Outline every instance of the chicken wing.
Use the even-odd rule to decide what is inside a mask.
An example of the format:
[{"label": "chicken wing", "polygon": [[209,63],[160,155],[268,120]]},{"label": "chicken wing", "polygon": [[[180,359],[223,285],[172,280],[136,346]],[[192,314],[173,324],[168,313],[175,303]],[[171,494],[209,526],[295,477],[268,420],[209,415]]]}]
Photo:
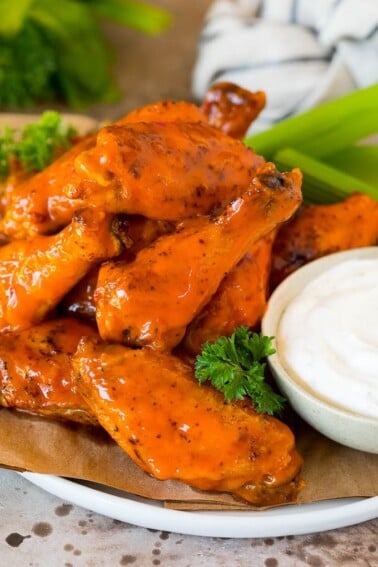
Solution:
[{"label": "chicken wing", "polygon": [[104,345],[93,339],[82,339],[73,360],[73,367],[79,391],[87,401],[100,423],[133,460],[147,472],[159,479],[176,479],[203,490],[228,491],[256,505],[276,504],[294,500],[300,487],[298,476],[302,461],[295,448],[294,437],[288,427],[273,417],[255,413],[250,405],[226,404],[222,395],[211,387],[201,386],[194,380],[191,368],[172,355],[146,349],[132,350],[120,345]]},{"label": "chicken wing", "polygon": [[[122,219],[122,224],[119,219],[115,219],[116,231],[125,247],[119,256],[120,260],[130,261],[134,260],[137,253],[143,248],[149,245],[161,235],[171,233],[174,229],[174,225],[166,221],[159,221],[137,216],[133,216]],[[61,305],[63,312],[80,317],[85,319],[94,320],[96,315],[96,308],[94,300],[94,293],[97,286],[98,274],[101,265],[96,265],[84,277],[68,294],[64,299]]]},{"label": "chicken wing", "polygon": [[170,349],[177,345],[183,337],[186,327],[207,303],[216,291],[225,274],[235,266],[251,245],[293,214],[301,202],[301,175],[299,170],[284,174],[279,173],[272,164],[266,164],[244,195],[231,203],[220,216],[213,218],[201,217],[189,223],[173,234],[161,237],[151,246],[140,251],[133,263],[117,262],[106,262],[100,269],[95,298],[97,323],[101,337],[105,340],[134,345],[147,345],[160,349]]},{"label": "chicken wing", "polygon": [[62,187],[77,183],[77,178],[74,167],[75,158],[82,152],[95,144],[95,137],[86,137],[41,172],[26,179],[23,183],[18,183],[12,190],[5,193],[3,198],[4,216],[0,224],[0,232],[13,239],[25,239],[37,234],[50,234],[56,232],[71,221],[76,205],[63,194]]},{"label": "chicken wing", "polygon": [[275,287],[291,273],[303,265],[315,259],[331,253],[354,248],[378,244],[378,202],[367,195],[355,193],[342,202],[330,205],[314,205],[302,208],[293,219],[279,230],[273,249],[271,287]]},{"label": "chicken wing", "polygon": [[213,85],[208,91],[201,106],[202,111],[207,115],[210,124],[232,137],[241,139],[246,133],[249,127],[264,107],[266,102],[266,97],[263,91],[251,92],[235,84],[227,82],[221,82]]},{"label": "chicken wing", "polygon": [[177,121],[115,125],[104,128],[98,134],[96,147],[80,154],[76,160],[76,174],[81,177],[81,183],[77,185],[68,184],[67,195],[70,199],[77,199],[81,206],[91,205],[112,213],[140,214],[149,218],[164,220],[177,220],[213,211],[245,191],[251,179],[264,160],[240,142],[203,123],[189,123]]},{"label": "chicken wing", "polygon": [[84,336],[97,336],[96,331],[91,327],[79,322],[72,318],[67,318],[47,322],[18,333],[2,333],[0,344],[0,405],[31,413],[60,418],[96,425],[97,421],[84,399],[77,393],[71,378],[71,358],[77,347],[79,340]]},{"label": "chicken wing", "polygon": [[89,270],[94,263],[119,254],[121,250],[121,243],[112,231],[112,220],[102,212],[88,209],[76,215],[70,224],[55,236],[38,236],[31,240],[20,240],[12,242],[0,248],[0,332],[21,330],[41,322],[46,315]]},{"label": "chicken wing", "polygon": [[205,113],[197,106],[191,103],[184,101],[173,101],[168,100],[164,101],[159,101],[133,110],[123,118],[116,122],[116,124],[128,124],[144,122],[174,122],[178,121],[187,122],[208,122],[208,119]]},{"label": "chicken wing", "polygon": [[187,329],[183,344],[184,349],[195,356],[200,352],[205,341],[214,342],[221,336],[230,336],[236,327],[242,325],[252,328],[257,328],[266,309],[271,260],[271,253],[275,231],[253,243],[247,253],[229,274],[224,278],[215,294],[206,306],[190,324]]}]

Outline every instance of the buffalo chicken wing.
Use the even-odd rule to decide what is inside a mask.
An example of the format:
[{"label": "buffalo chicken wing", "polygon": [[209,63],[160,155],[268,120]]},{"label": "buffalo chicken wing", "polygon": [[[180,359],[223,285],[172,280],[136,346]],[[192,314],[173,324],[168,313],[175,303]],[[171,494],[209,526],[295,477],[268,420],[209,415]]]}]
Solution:
[{"label": "buffalo chicken wing", "polygon": [[82,336],[97,336],[96,331],[91,327],[79,322],[72,318],[53,320],[20,332],[2,334],[0,342],[0,405],[31,413],[92,424],[96,423],[96,419],[82,397],[77,393],[71,378],[71,359]]},{"label": "buffalo chicken wing", "polygon": [[252,328],[258,328],[267,304],[271,259],[271,254],[274,236],[273,232],[253,243],[246,254],[235,267],[223,280],[211,300],[192,322],[188,326],[183,345],[186,351],[194,355],[200,354],[204,342],[214,342],[221,336],[230,336],[236,327],[243,325]]},{"label": "buffalo chicken wing", "polygon": [[367,195],[355,193],[344,201],[330,205],[313,205],[305,207],[298,212],[295,217],[280,229],[274,244],[273,251],[271,281],[272,288],[276,287],[284,278],[304,264],[328,254],[354,248],[375,245],[378,241],[378,202]]},{"label": "buffalo chicken wing", "polygon": [[119,254],[121,250],[121,243],[112,231],[112,219],[101,212],[89,209],[81,213],[77,213],[71,223],[57,235],[49,236],[38,236],[31,240],[16,240],[0,248],[0,332],[21,330],[42,322],[46,316],[90,269],[94,263]]},{"label": "buffalo chicken wing", "polygon": [[115,125],[104,128],[98,133],[96,147],[82,153],[76,160],[76,173],[81,179],[79,185],[67,185],[67,195],[72,199],[77,199],[81,206],[95,206],[112,213],[138,214],[161,220],[178,220],[201,214],[206,214],[219,208],[245,191],[251,179],[264,160],[240,142],[223,134],[218,130],[204,123],[189,123],[177,121]]},{"label": "buffalo chicken wing", "polygon": [[151,346],[158,349],[168,350],[176,346],[184,336],[186,327],[214,295],[225,274],[237,264],[252,244],[289,218],[301,203],[301,175],[299,170],[284,174],[279,173],[272,164],[266,164],[254,179],[248,191],[230,204],[220,216],[213,218],[202,217],[170,235],[163,236],[150,246],[140,251],[134,262],[107,262],[101,266],[95,297],[97,322],[100,335],[104,340],[139,346]]},{"label": "buffalo chicken wing", "polygon": [[286,425],[272,417],[255,413],[250,405],[226,404],[222,395],[211,387],[201,386],[194,380],[191,368],[172,355],[147,349],[133,350],[123,346],[99,344],[96,339],[82,339],[73,362],[75,376],[79,390],[104,428],[138,465],[158,479],[177,479],[199,489],[230,492],[252,503],[259,505],[277,504],[294,500],[299,488],[298,475],[302,462],[295,448],[294,436]]}]

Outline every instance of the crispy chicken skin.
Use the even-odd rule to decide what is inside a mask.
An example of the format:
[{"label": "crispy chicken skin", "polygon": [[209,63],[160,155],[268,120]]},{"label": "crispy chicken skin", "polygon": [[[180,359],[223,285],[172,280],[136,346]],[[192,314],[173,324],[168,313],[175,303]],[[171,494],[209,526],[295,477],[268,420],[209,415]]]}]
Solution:
[{"label": "crispy chicken skin", "polygon": [[102,212],[88,209],[76,215],[70,224],[55,236],[38,236],[31,240],[20,240],[9,243],[0,248],[0,332],[9,331],[18,331],[40,323],[78,281],[89,271],[94,262],[103,260],[119,254],[121,250],[121,243],[112,231],[112,220]]},{"label": "crispy chicken skin", "polygon": [[201,217],[189,223],[173,234],[161,237],[154,244],[140,251],[133,263],[107,261],[100,269],[97,288],[95,292],[96,316],[100,335],[103,340],[166,350],[172,349],[180,342],[184,335],[186,327],[208,302],[216,291],[225,274],[233,268],[245,254],[251,245],[290,217],[301,203],[301,175],[299,170],[284,174],[279,173],[272,164],[266,164],[252,182],[249,190],[229,205],[222,214],[214,218]]},{"label": "crispy chicken skin", "polygon": [[304,207],[286,224],[279,231],[273,247],[271,282],[271,287],[274,288],[291,273],[303,265],[315,259],[331,253],[359,247],[374,245],[378,243],[378,203],[367,195],[355,193],[342,202],[330,205],[313,205]]},{"label": "crispy chicken skin", "polygon": [[[248,184],[248,177],[264,160],[242,145],[235,145],[232,140],[224,137],[219,139],[209,124],[209,120],[226,133],[234,134],[230,124],[245,123],[252,118],[251,109],[256,109],[262,93],[249,94],[233,85],[229,89],[225,83],[221,90],[211,90],[211,97],[202,109],[188,102],[161,101],[132,111],[109,128],[121,129],[133,125],[137,133],[126,135],[130,148],[113,148],[126,142],[125,135],[113,137],[112,148],[108,137],[100,135],[93,160],[99,160],[92,173],[89,165],[78,160],[78,172],[75,166],[76,159],[84,151],[92,149],[96,144],[96,135],[88,135],[41,172],[25,179],[15,178],[0,190],[0,211],[4,217],[0,223],[1,240],[29,238],[37,234],[53,234],[68,224],[76,210],[91,204],[90,195],[95,192],[100,205],[113,212],[140,213],[157,218],[154,213],[156,200],[148,206],[149,215],[140,203],[125,203],[125,193],[133,192],[132,202],[135,198],[135,183],[138,191],[152,182],[154,186],[143,191],[156,191],[156,185],[161,185],[163,176],[168,173],[166,192],[158,193],[165,201],[170,200],[177,189],[175,180],[180,186],[191,168],[190,177],[191,189],[187,185],[180,191],[190,200],[194,195],[197,201],[190,203],[181,203],[180,213],[171,212],[158,218],[182,218],[208,210],[223,198],[222,194],[216,195],[217,188],[227,193],[226,199],[236,196],[240,186]],[[161,136],[164,144],[164,133],[151,131],[149,138],[147,124],[156,122],[164,129],[173,131],[172,144],[166,148],[159,147],[159,140],[155,140],[147,159],[156,158],[148,169],[143,154],[156,136]],[[104,197],[105,203],[101,202],[101,193],[107,176],[114,173],[109,163],[113,158],[117,161],[115,169],[124,185],[122,192],[112,186]],[[212,173],[212,160],[215,164],[219,158],[227,176],[223,183],[219,164]],[[171,179],[172,171],[164,164],[167,159],[174,168],[179,167],[178,177]],[[200,164],[194,164],[193,160],[205,157],[205,164],[202,173]],[[107,159],[107,165],[99,172],[99,162]],[[145,174],[139,182],[134,178],[141,171]],[[122,159],[129,170],[126,174],[122,171]],[[230,113],[229,124],[226,119],[225,111]],[[187,138],[186,143],[180,135],[180,130]],[[84,186],[79,187],[84,172]],[[83,195],[84,202],[79,200],[77,195]],[[207,198],[199,195],[208,192]],[[179,130],[178,135],[174,135],[175,128]]]},{"label": "crispy chicken skin", "polygon": [[[131,216],[124,219],[124,222],[120,223],[119,219],[115,219],[116,231],[125,247],[122,251],[119,257],[120,260],[131,261],[141,249],[149,245],[160,236],[174,231],[174,224],[167,221],[159,221],[137,216]],[[96,313],[96,308],[94,300],[94,293],[97,286],[98,274],[101,265],[96,265],[84,277],[69,293],[64,299],[61,306],[63,312],[78,316],[85,319],[94,320]]]},{"label": "crispy chicken skin", "polygon": [[205,341],[214,342],[221,336],[230,336],[235,328],[242,325],[252,328],[257,328],[266,309],[271,261],[271,253],[275,230],[271,233],[253,243],[246,254],[235,267],[232,271],[228,273],[219,286],[215,294],[207,305],[189,325],[182,345],[186,351],[194,355],[199,354]]},{"label": "crispy chicken skin", "polygon": [[294,436],[286,425],[272,417],[255,413],[250,405],[225,404],[223,396],[210,387],[201,386],[194,380],[191,368],[172,355],[145,349],[133,350],[123,346],[99,344],[98,340],[88,338],[81,341],[73,360],[74,373],[79,391],[87,401],[100,423],[137,464],[158,479],[177,479],[199,489],[231,492],[256,505],[276,504],[293,500],[299,489],[297,478],[302,462],[295,448]]},{"label": "crispy chicken skin", "polygon": [[0,231],[12,239],[23,239],[31,237],[37,234],[50,234],[56,232],[71,221],[76,205],[63,194],[62,187],[77,183],[77,179],[74,168],[74,160],[82,152],[95,144],[95,137],[86,137],[41,172],[32,176],[28,176],[24,182],[15,184],[13,188],[5,193],[3,199],[4,217],[0,224]]},{"label": "crispy chicken skin", "polygon": [[197,106],[191,103],[184,101],[173,101],[168,100],[164,101],[159,101],[133,110],[123,118],[116,122],[116,124],[128,124],[144,122],[175,122],[179,121],[184,122],[208,122],[208,118],[204,112]]},{"label": "crispy chicken skin", "polygon": [[223,134],[218,130],[204,123],[189,123],[177,121],[115,125],[104,128],[98,134],[96,147],[80,154],[76,160],[76,173],[82,180],[77,186],[68,185],[67,196],[78,201],[83,206],[95,206],[111,213],[137,214],[161,220],[176,220],[209,213],[245,191],[251,179],[264,160],[240,142]]},{"label": "crispy chicken skin", "polygon": [[235,84],[227,82],[221,82],[213,85],[208,91],[201,106],[202,111],[207,115],[209,123],[219,129],[226,134],[232,137],[241,139],[246,133],[249,127],[264,107],[266,102],[266,97],[263,91],[251,92]]},{"label": "crispy chicken skin", "polygon": [[87,424],[94,424],[98,422],[81,395],[77,393],[71,378],[71,359],[82,336],[97,336],[96,331],[91,327],[72,318],[67,318],[47,322],[18,333],[3,333],[0,342],[0,405],[50,417],[67,419]]},{"label": "crispy chicken skin", "polygon": [[[37,234],[50,234],[56,232],[70,222],[74,212],[78,207],[77,201],[68,198],[63,188],[67,191],[78,184],[79,180],[76,175],[74,166],[76,157],[83,151],[96,145],[96,135],[86,136],[39,174],[33,175],[15,169],[4,185],[0,187],[0,212],[4,218],[0,225],[0,233],[12,239],[25,239]],[[207,121],[205,114],[195,105],[185,102],[162,101],[133,111],[119,120],[116,124],[140,122],[150,122],[154,120],[175,121]]]}]

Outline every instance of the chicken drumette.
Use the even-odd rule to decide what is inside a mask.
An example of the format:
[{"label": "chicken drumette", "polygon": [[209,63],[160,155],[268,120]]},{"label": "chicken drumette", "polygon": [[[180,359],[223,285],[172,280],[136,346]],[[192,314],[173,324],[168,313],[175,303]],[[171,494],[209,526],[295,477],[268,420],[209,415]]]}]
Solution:
[{"label": "chicken drumette", "polygon": [[253,243],[270,232],[279,224],[290,218],[301,202],[301,175],[299,170],[284,174],[279,173],[272,164],[266,164],[254,179],[248,191],[230,204],[220,216],[213,218],[202,217],[185,224],[172,235],[163,236],[150,246],[140,251],[134,262],[106,262],[100,269],[95,298],[98,329],[103,340],[168,350],[177,345],[183,337],[186,327],[214,295],[225,274],[235,266]]},{"label": "chicken drumette", "polygon": [[94,263],[118,255],[121,250],[121,243],[112,230],[112,219],[100,211],[88,209],[76,215],[70,224],[55,236],[38,236],[30,240],[18,240],[0,247],[0,332],[21,330],[41,322],[46,316],[90,269]]}]

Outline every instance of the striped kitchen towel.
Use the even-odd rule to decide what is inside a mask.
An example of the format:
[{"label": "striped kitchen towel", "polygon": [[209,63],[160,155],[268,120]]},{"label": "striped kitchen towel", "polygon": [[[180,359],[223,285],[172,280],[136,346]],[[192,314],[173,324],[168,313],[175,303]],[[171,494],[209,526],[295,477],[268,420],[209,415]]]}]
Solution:
[{"label": "striped kitchen towel", "polygon": [[198,56],[194,70],[192,88],[195,97],[200,101],[210,85],[220,81],[231,81],[251,90],[264,90],[267,94],[268,101],[265,109],[252,127],[254,132],[261,130],[291,115],[302,112],[320,103],[342,95],[352,90],[378,82],[378,0],[216,0],[209,10],[199,41]]}]

